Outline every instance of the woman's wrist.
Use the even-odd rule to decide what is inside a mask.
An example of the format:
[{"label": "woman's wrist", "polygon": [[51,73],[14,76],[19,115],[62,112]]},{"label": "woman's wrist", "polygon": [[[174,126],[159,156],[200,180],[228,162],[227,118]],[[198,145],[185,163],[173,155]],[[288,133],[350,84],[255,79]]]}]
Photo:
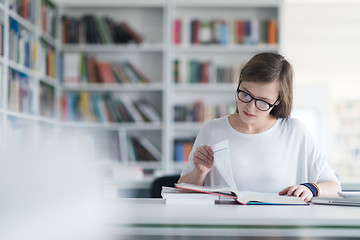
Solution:
[{"label": "woman's wrist", "polygon": [[314,198],[315,197],[316,197],[320,195],[319,187],[314,183],[302,183],[304,184],[299,184],[305,186],[312,192]]}]

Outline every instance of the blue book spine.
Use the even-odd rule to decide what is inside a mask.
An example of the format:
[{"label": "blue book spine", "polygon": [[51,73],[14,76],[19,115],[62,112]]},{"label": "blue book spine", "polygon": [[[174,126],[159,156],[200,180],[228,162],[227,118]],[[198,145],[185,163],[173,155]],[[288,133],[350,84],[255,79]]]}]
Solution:
[{"label": "blue book spine", "polygon": [[104,116],[102,116],[100,109],[100,96],[98,94],[94,94],[93,93],[92,98],[94,113],[96,117],[99,122],[105,122]]},{"label": "blue book spine", "polygon": [[179,141],[175,143],[175,161],[178,162],[183,162],[184,160],[184,143],[181,141]]}]

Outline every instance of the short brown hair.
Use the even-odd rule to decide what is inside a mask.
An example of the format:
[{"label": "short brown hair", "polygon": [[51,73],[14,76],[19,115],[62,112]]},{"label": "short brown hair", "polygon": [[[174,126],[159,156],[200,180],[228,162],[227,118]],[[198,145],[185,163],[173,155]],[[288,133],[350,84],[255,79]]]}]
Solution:
[{"label": "short brown hair", "polygon": [[278,105],[274,106],[270,113],[272,115],[277,118],[289,118],[292,109],[293,95],[293,72],[292,68],[290,64],[282,55],[275,53],[261,53],[256,55],[245,65],[241,71],[239,79],[239,85],[241,81],[250,82],[263,82],[267,83],[279,80],[279,99],[280,103]]}]

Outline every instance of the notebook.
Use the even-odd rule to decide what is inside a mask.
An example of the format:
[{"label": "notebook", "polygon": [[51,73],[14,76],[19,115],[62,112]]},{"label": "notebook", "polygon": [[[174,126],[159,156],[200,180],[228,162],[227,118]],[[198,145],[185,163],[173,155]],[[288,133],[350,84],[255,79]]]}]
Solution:
[{"label": "notebook", "polygon": [[337,197],[314,197],[311,202],[311,203],[316,204],[335,205],[348,206],[360,206],[360,198],[357,196],[354,197],[353,195],[344,193],[345,192],[343,192],[337,193],[341,196]]}]

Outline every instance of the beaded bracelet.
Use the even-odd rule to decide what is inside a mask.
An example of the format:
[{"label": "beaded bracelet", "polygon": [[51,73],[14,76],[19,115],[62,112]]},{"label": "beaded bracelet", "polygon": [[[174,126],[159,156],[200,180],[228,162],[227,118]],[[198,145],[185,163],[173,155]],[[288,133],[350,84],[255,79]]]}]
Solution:
[{"label": "beaded bracelet", "polygon": [[319,195],[319,189],[317,185],[313,183],[304,183],[299,185],[303,185],[309,188],[313,195],[313,197],[315,197]]}]

